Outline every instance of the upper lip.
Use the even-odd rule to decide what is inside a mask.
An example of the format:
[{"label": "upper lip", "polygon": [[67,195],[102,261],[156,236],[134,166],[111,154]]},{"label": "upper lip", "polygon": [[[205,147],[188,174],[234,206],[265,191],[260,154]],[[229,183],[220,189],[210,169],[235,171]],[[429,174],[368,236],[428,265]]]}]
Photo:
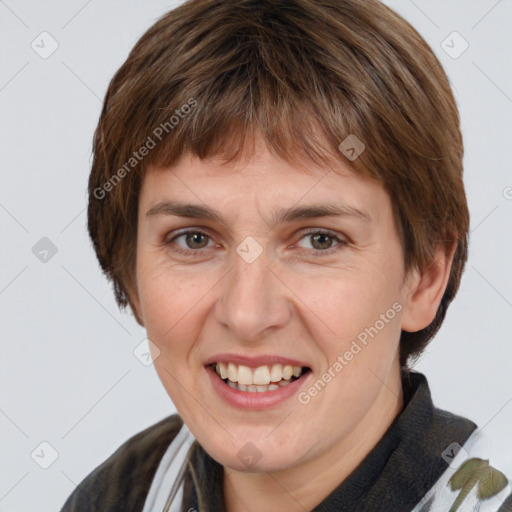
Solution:
[{"label": "upper lip", "polygon": [[305,367],[309,367],[308,364],[295,359],[274,355],[246,356],[238,354],[223,353],[212,356],[205,361],[205,366],[215,363],[222,362],[228,363],[231,362],[239,365],[243,365],[252,368],[256,368],[260,366],[278,364]]}]

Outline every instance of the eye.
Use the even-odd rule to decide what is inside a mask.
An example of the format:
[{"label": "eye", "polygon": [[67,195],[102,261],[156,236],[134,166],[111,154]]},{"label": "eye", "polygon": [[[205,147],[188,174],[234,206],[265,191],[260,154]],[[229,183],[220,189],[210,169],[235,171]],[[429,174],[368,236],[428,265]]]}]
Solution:
[{"label": "eye", "polygon": [[[313,248],[313,250],[321,256],[326,254],[330,254],[340,249],[340,246],[345,246],[348,242],[344,240],[334,233],[325,230],[311,229],[300,238],[302,239],[309,239]],[[332,241],[336,242],[334,246]]]},{"label": "eye", "polygon": [[[165,245],[174,245],[173,250],[180,253],[187,254],[199,253],[201,249],[207,248],[208,241],[212,238],[207,233],[197,230],[187,230],[165,240]],[[183,246],[177,243],[178,239],[183,239]]]}]

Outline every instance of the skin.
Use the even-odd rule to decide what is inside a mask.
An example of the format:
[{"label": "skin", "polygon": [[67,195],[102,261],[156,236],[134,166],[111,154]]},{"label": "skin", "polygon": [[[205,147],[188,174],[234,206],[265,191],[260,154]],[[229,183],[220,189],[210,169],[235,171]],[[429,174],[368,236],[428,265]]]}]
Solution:
[{"label": "skin", "polygon": [[[132,308],[155,346],[153,352],[157,373],[185,423],[207,452],[224,467],[224,489],[227,511],[310,511],[344,480],[371,450],[403,408],[398,353],[400,330],[417,331],[432,322],[448,281],[452,255],[440,251],[428,272],[405,272],[401,245],[394,225],[389,195],[377,181],[357,175],[347,163],[339,162],[331,172],[310,164],[290,164],[271,155],[260,138],[255,139],[255,151],[228,165],[217,159],[202,160],[185,154],[170,170],[151,166],[144,178],[139,201],[136,282],[131,291]],[[225,352],[252,355],[276,354],[305,361],[313,371],[299,391],[307,390],[350,348],[352,341],[398,302],[402,309],[305,405],[294,397],[271,409],[244,411],[228,405],[214,392],[204,366],[206,358]],[[270,214],[280,208],[320,204],[330,201],[347,204],[368,212],[370,223],[351,216],[303,219],[273,226]],[[225,223],[163,214],[146,215],[159,202],[172,200],[215,208]],[[264,251],[250,264],[237,254],[236,248],[250,235]],[[236,455],[248,441],[256,446],[262,458],[249,469]],[[329,230],[347,244],[337,244],[337,239],[306,234],[306,228]],[[175,238],[181,228],[194,228],[209,236]],[[178,248],[190,251],[190,256],[178,253]]]}]

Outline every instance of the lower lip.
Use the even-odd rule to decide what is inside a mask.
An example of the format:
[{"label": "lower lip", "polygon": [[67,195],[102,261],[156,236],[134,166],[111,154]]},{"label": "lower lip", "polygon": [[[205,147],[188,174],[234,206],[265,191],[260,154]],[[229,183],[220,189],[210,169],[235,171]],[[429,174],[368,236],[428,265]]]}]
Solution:
[{"label": "lower lip", "polygon": [[264,410],[273,407],[282,403],[296,394],[300,388],[310,376],[311,370],[292,382],[275,390],[262,392],[245,392],[234,389],[227,385],[220,377],[210,365],[205,368],[210,378],[213,387],[220,397],[222,399],[231,406],[246,410]]}]

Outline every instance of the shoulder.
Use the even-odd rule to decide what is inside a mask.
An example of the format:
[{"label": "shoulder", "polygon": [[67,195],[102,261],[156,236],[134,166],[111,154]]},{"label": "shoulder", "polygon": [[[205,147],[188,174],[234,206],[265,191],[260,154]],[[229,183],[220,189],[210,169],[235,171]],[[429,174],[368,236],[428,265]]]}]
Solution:
[{"label": "shoulder", "polygon": [[69,497],[61,510],[63,512],[100,511],[104,512],[115,511],[138,511],[142,510],[146,496],[159,463],[169,445],[176,436],[183,425],[183,421],[178,414],[174,414],[149,427],[133,436],[121,445],[115,452],[96,468],[80,483]]},{"label": "shoulder", "polygon": [[446,470],[422,501],[412,512],[428,512],[440,510],[457,510],[461,512],[471,512],[475,510],[482,512],[512,512],[512,491],[510,475],[506,475],[497,467],[493,463],[496,453],[491,447],[490,441],[482,430],[476,430],[462,446],[454,442],[441,454],[448,466]]}]

